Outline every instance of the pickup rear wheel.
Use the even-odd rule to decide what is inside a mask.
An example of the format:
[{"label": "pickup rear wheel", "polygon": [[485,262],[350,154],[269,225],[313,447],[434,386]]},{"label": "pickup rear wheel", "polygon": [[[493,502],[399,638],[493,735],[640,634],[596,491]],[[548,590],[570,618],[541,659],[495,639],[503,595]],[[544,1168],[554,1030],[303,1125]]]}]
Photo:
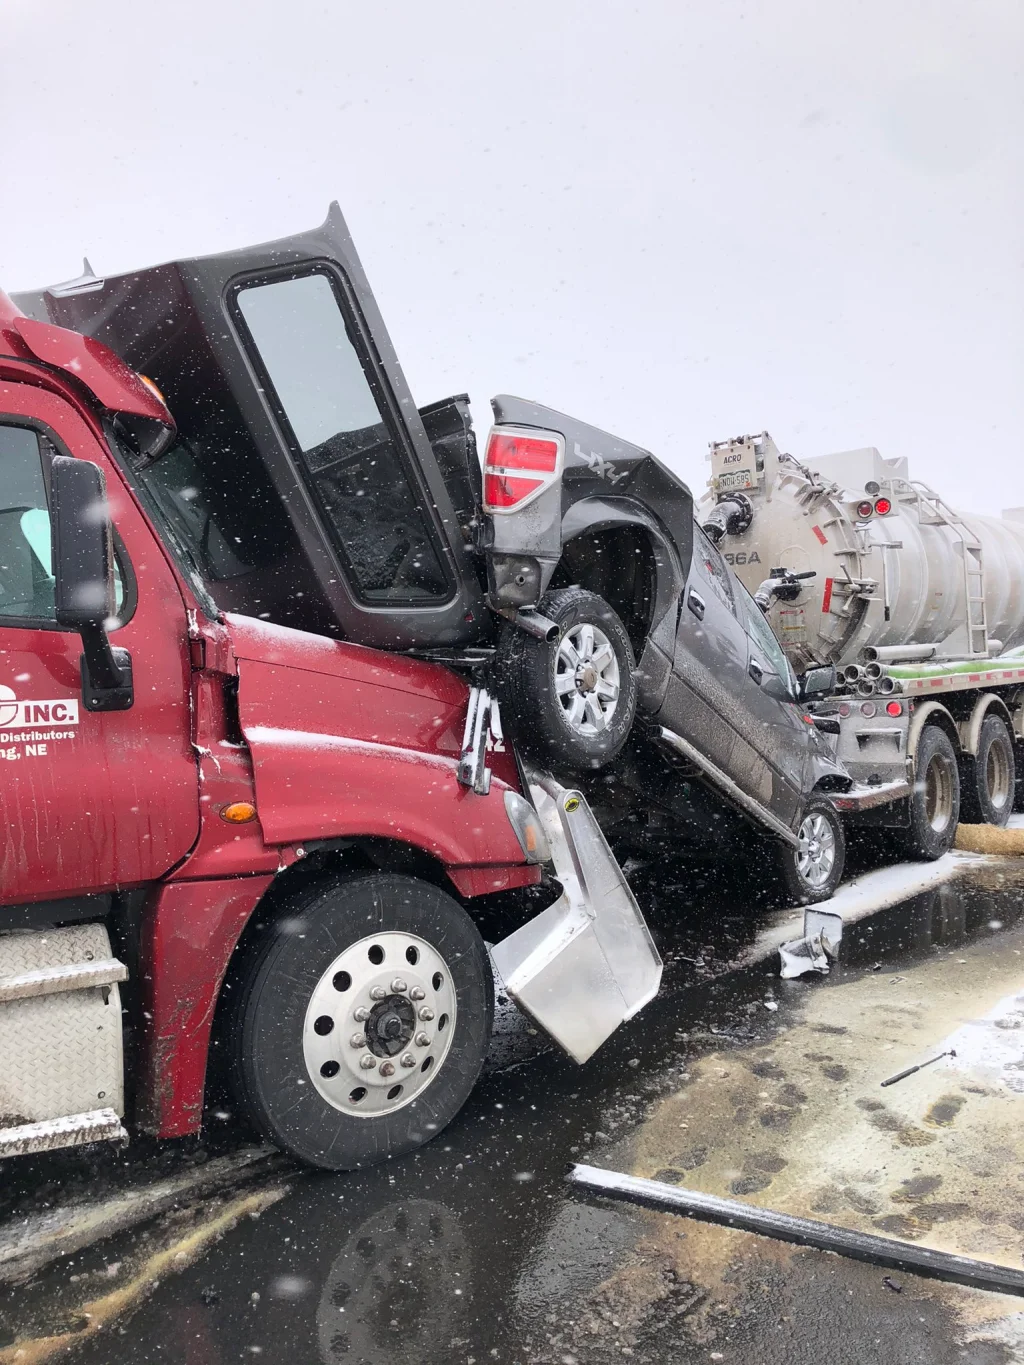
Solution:
[{"label": "pickup rear wheel", "polygon": [[1015,792],[1015,768],[1014,745],[1008,728],[1001,716],[990,713],[984,718],[980,729],[976,756],[965,761],[961,789],[961,818],[966,822],[1006,826],[1013,808]]},{"label": "pickup rear wheel", "polygon": [[300,890],[261,937],[249,961],[232,1031],[235,1086],[250,1118],[269,1140],[306,1163],[332,1170],[351,1169],[407,1153],[431,1139],[455,1117],[475,1085],[488,1050],[493,1014],[493,982],[482,938],[466,912],[440,889],[410,877],[386,874],[359,874]]},{"label": "pickup rear wheel", "polygon": [[921,732],[916,753],[913,789],[910,798],[910,828],[898,832],[905,853],[912,858],[936,860],[952,848],[960,815],[960,783],[957,759],[951,740],[937,724],[927,724]]},{"label": "pickup rear wheel", "polygon": [[603,598],[578,586],[548,592],[537,609],[561,628],[558,639],[551,643],[533,637],[511,624],[503,629],[495,661],[496,688],[515,739],[524,751],[583,770],[599,768],[610,762],[626,743],[635,715],[637,695],[634,656],[629,636],[620,618]]},{"label": "pickup rear wheel", "polygon": [[845,860],[845,837],[841,818],[828,799],[813,796],[807,803],[797,832],[799,847],[782,846],[779,854],[782,879],[791,903],[810,904],[825,900],[834,894],[842,878]]}]

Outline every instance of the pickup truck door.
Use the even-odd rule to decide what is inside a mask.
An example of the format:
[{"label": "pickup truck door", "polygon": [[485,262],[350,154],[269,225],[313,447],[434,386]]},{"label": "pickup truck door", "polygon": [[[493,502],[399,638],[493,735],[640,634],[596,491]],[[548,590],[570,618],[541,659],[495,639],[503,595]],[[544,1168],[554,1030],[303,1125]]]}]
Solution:
[{"label": "pickup truck door", "polygon": [[[7,904],[60,898],[145,883],[163,875],[191,849],[199,828],[198,771],[190,740],[190,667],[184,602],[159,543],[126,490],[102,443],[78,411],[63,399],[34,385],[0,382],[0,730],[0,899]],[[127,711],[93,712],[84,705],[80,671],[81,641],[78,634],[59,628],[55,621],[48,498],[50,461],[55,452],[90,460],[104,469],[116,537],[121,625],[110,632],[112,644],[129,650],[134,672],[134,705]]]},{"label": "pickup truck door", "polygon": [[696,525],[690,569],[683,595],[676,638],[673,672],[659,719],[698,748],[746,792],[765,806],[771,803],[773,788],[771,770],[747,735],[752,727],[751,716],[744,710],[749,693],[756,691],[747,674],[748,642],[745,624],[738,616],[734,580],[717,550]]},{"label": "pickup truck door", "polygon": [[795,681],[784,652],[770,625],[745,588],[736,582],[737,605],[746,623],[748,638],[747,673],[752,686],[748,690],[748,703],[751,715],[757,720],[761,737],[760,748],[774,775],[773,810],[782,820],[791,824],[803,805],[810,752],[813,741],[813,725],[804,718],[804,712],[797,699]]}]

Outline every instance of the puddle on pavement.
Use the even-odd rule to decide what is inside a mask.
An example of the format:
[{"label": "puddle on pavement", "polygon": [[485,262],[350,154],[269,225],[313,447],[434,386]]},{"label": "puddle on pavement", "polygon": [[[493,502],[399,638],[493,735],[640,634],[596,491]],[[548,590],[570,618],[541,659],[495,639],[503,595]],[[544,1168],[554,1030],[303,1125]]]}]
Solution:
[{"label": "puddle on pavement", "polygon": [[[175,1260],[175,1242],[225,1213],[219,1204],[105,1243],[51,1268],[26,1289],[0,1288],[0,1362],[22,1365],[62,1358],[59,1349],[16,1355],[165,1253],[157,1284],[67,1359],[133,1365],[170,1358],[199,1365],[266,1357],[310,1365],[359,1362],[588,1364],[607,1360],[764,1362],[812,1359],[992,1365],[1024,1357],[1023,1303],[895,1274],[898,1296],[875,1268],[715,1227],[566,1195],[565,1164],[588,1161],[1020,1267],[1024,1235],[1024,871],[1015,864],[977,863],[959,878],[847,929],[842,965],[826,979],[780,982],[774,960],[716,976],[753,941],[758,925],[741,907],[724,911],[721,885],[673,921],[673,911],[690,887],[658,891],[652,917],[668,963],[663,995],[581,1070],[550,1052],[487,1078],[456,1123],[436,1142],[402,1163],[342,1177],[297,1173],[290,1195],[244,1218],[200,1259]],[[883,1091],[880,1080],[950,1045],[960,1054]],[[522,1056],[538,1048],[523,1027]]]}]

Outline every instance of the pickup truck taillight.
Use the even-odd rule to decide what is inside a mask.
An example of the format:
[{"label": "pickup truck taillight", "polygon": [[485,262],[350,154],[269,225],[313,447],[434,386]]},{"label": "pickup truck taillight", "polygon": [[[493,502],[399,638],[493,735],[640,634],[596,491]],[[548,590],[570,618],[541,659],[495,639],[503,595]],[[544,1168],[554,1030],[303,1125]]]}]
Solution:
[{"label": "pickup truck taillight", "polygon": [[489,513],[501,513],[517,510],[532,501],[555,482],[561,474],[564,456],[564,440],[559,433],[508,427],[491,429],[484,464],[484,506]]}]

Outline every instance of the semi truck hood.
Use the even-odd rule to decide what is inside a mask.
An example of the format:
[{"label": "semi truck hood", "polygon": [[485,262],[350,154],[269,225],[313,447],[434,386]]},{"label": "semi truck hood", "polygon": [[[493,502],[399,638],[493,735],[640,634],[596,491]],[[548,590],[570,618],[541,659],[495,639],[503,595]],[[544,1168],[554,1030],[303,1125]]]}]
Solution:
[{"label": "semi truck hood", "polygon": [[489,796],[479,796],[459,784],[457,775],[469,695],[468,684],[444,667],[229,614],[225,618],[238,675],[238,705],[241,730],[252,756],[259,819],[268,844],[297,844],[313,840],[376,837],[414,844],[451,867],[522,863],[523,854],[504,810],[503,791],[508,787],[521,790],[514,755],[499,748],[488,757],[494,777]]}]

